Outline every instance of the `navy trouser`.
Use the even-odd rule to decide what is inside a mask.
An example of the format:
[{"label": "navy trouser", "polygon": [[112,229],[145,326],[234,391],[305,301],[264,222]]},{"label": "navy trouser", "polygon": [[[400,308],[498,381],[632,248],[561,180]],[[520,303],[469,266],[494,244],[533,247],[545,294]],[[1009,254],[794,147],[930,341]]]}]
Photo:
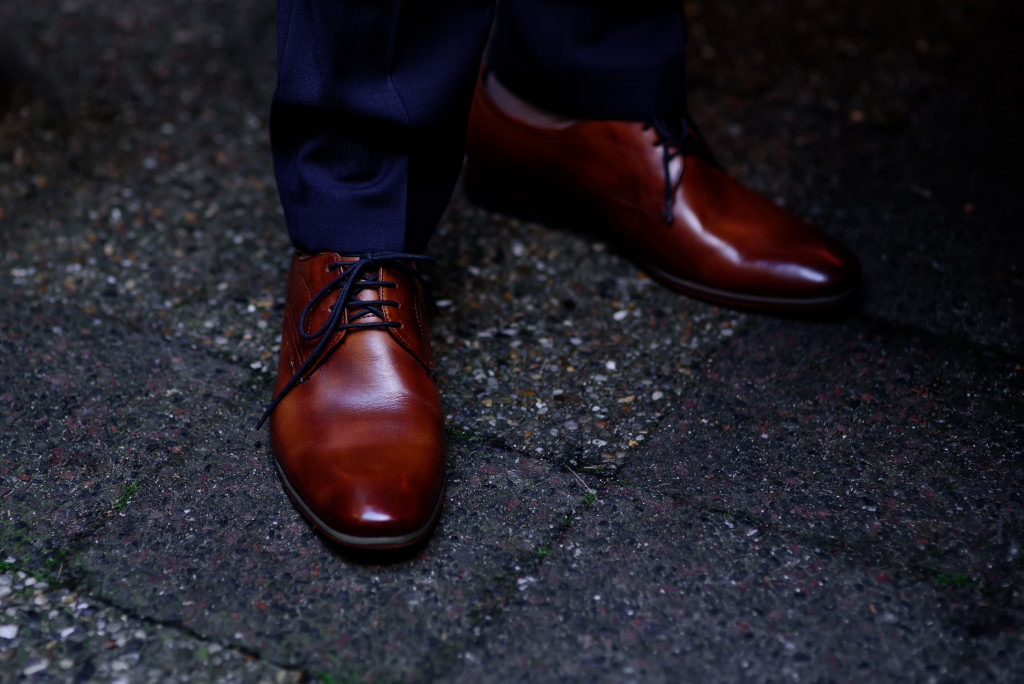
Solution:
[{"label": "navy trouser", "polygon": [[[354,253],[382,251],[422,252],[449,199],[460,170],[468,112],[482,54],[496,11],[492,0],[278,0],[278,81],[271,110],[271,141],[278,186],[292,243],[303,250]],[[514,93],[540,107],[578,118],[641,120],[685,111],[685,31],[680,0],[633,0],[616,7],[586,0],[504,0],[500,5],[488,61],[497,78]]]}]

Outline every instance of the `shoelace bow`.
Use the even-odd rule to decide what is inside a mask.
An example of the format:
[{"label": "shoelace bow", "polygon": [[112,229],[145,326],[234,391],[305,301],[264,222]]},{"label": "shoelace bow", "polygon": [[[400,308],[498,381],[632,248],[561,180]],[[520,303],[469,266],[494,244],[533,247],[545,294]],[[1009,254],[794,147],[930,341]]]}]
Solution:
[{"label": "shoelace bow", "polygon": [[[378,274],[380,267],[385,266],[402,270],[423,284],[422,276],[409,262],[433,263],[435,259],[421,255],[387,252],[363,256],[355,261],[339,261],[328,264],[328,270],[342,270],[339,274],[314,295],[304,308],[299,318],[299,335],[306,340],[318,340],[317,344],[304,362],[281,390],[273,398],[256,425],[256,430],[262,426],[275,408],[289,391],[306,380],[306,374],[321,361],[335,332],[354,329],[399,327],[401,322],[385,320],[383,308],[387,306],[398,306],[399,302],[392,300],[360,300],[357,296],[362,290],[382,287],[396,287],[396,282],[380,280]],[[325,323],[314,332],[306,333],[307,321],[320,303],[337,290],[338,296]],[[376,316],[379,320],[359,321],[366,316]],[[349,313],[346,322],[342,323],[342,317],[346,309]]]},{"label": "shoelace bow", "polygon": [[665,190],[665,207],[662,211],[662,218],[668,226],[673,222],[675,193],[682,180],[683,167],[680,170],[679,178],[673,183],[670,166],[674,159],[681,158],[681,164],[685,165],[685,156],[698,151],[703,152],[715,166],[719,165],[712,157],[697,128],[690,123],[685,116],[681,115],[676,119],[668,119],[664,117],[657,117],[643,126],[645,130],[653,128],[657,137],[655,144],[662,147],[662,159]]}]

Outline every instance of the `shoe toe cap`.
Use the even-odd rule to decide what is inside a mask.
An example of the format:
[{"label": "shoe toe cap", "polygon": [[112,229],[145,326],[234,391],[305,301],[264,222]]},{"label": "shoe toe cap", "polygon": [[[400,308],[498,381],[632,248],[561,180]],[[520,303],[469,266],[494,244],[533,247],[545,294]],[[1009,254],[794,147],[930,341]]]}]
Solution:
[{"label": "shoe toe cap", "polygon": [[339,430],[337,436],[323,430],[305,441],[290,440],[287,449],[275,448],[275,458],[286,489],[301,511],[328,537],[347,545],[372,547],[402,544],[426,532],[436,517],[443,485],[443,442],[439,429],[423,430],[420,436],[408,432],[390,439],[370,432],[372,439],[358,439],[359,430]]}]

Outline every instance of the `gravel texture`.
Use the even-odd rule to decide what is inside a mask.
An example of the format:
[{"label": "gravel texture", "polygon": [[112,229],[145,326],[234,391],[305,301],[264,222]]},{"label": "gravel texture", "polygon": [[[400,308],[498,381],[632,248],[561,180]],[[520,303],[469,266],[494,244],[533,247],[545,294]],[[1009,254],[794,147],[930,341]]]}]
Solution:
[{"label": "gravel texture", "polygon": [[[35,576],[19,571],[0,575],[0,592],[5,610],[0,617],[0,637],[3,641],[0,659],[6,678],[34,681],[108,681],[255,682],[279,684],[301,681],[302,673],[277,667],[234,645],[206,641],[188,631],[158,624],[110,606],[96,603],[65,587],[53,586]],[[59,569],[52,579],[60,585]],[[8,558],[7,564],[17,563],[17,558]]]},{"label": "gravel texture", "polygon": [[264,432],[253,431],[273,381],[289,251],[270,166],[265,124],[274,75],[274,5],[269,0],[172,0],[129,4],[103,0],[41,0],[0,5],[0,497],[0,681],[645,681],[1015,681],[1024,667],[1021,568],[1024,405],[1020,204],[1024,142],[1019,123],[1022,9],[1009,0],[688,2],[692,43],[691,108],[721,159],[735,175],[841,238],[863,259],[867,287],[859,309],[827,321],[745,313],[678,297],[657,286],[611,248],[578,232],[490,213],[457,194],[429,249],[438,261],[429,278],[439,308],[431,326],[449,432],[448,488],[442,520],[429,542],[399,554],[358,554],[338,549],[311,530],[280,489]]}]

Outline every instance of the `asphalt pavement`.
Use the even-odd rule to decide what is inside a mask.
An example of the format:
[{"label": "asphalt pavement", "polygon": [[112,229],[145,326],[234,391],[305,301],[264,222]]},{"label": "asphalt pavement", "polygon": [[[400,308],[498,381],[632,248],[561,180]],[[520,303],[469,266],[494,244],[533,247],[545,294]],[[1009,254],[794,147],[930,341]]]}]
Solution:
[{"label": "asphalt pavement", "polygon": [[679,297],[654,284],[613,249],[578,231],[523,222],[474,206],[457,193],[429,249],[438,262],[429,279],[439,307],[431,328],[449,430],[448,488],[441,522],[429,542],[401,554],[352,554],[318,536],[292,506],[276,477],[266,432],[253,429],[273,385],[289,249],[274,185],[266,128],[274,75],[274,4],[268,0],[34,0],[0,7],[0,681],[455,682],[1018,681],[1023,670],[1024,417],[1021,124],[1024,8],[1011,0],[691,2],[691,110],[731,173],[836,236],[862,256],[866,287],[857,309],[825,320],[748,313]]}]

